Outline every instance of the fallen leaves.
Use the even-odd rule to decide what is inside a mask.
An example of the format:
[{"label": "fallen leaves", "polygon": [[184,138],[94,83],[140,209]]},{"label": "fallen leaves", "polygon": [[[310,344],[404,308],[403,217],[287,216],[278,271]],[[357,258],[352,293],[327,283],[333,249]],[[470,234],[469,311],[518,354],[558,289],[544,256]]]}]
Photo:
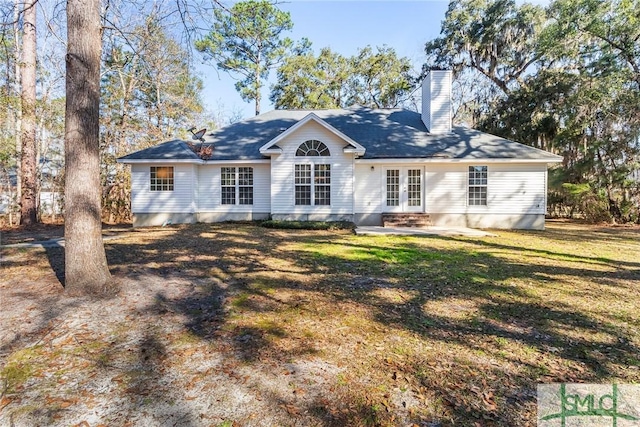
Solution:
[{"label": "fallen leaves", "polygon": [[[273,417],[272,425],[308,424],[313,410],[314,422],[338,425],[528,425],[535,419],[535,382],[605,378],[593,366],[607,358],[611,376],[637,383],[640,374],[620,352],[629,342],[609,339],[609,328],[583,336],[580,354],[560,326],[566,318],[589,325],[593,319],[619,332],[626,332],[637,319],[632,301],[634,286],[616,286],[586,307],[579,291],[601,289],[594,254],[607,245],[602,236],[567,261],[547,253],[567,251],[546,233],[537,233],[534,240],[507,231],[499,238],[508,250],[487,241],[444,239],[370,239],[346,234],[270,231],[242,224],[226,225],[199,225],[140,231],[134,237],[108,244],[112,266],[126,281],[121,298],[97,302],[68,300],[53,292],[39,294],[39,287],[28,288],[16,267],[6,277],[20,279],[22,297],[12,294],[8,305],[26,317],[6,323],[18,333],[32,331],[15,348],[41,340],[28,363],[35,369],[25,386],[0,399],[4,413],[25,408],[58,408],[56,423],[69,426],[81,419],[78,414],[98,412],[104,424],[129,425],[180,425],[181,409],[209,405],[204,411],[212,422],[249,426],[253,416]],[[417,256],[405,264],[362,261],[355,256],[361,246],[398,254],[408,248]],[[36,276],[54,276],[44,252],[26,254],[36,260],[31,268],[42,269]],[[311,360],[331,369],[322,373],[298,368]],[[372,279],[355,290],[349,287],[355,275]],[[142,351],[141,336],[155,339],[156,345]],[[632,263],[614,254],[601,253],[603,259]],[[178,415],[165,421],[159,413],[169,408]],[[43,323],[39,318],[52,307],[55,316]],[[246,305],[231,305],[246,293]],[[578,263],[578,257],[591,257],[588,263]],[[47,419],[25,424],[47,425]],[[49,331],[62,318],[66,323]],[[618,279],[608,276],[609,287]],[[233,414],[220,410],[233,407]]]},{"label": "fallen leaves", "polygon": [[9,405],[12,401],[10,398],[6,397],[2,397],[0,400],[0,410],[1,410],[5,407]]},{"label": "fallen leaves", "polygon": [[292,404],[284,404],[282,405],[281,405],[286,411],[289,415],[298,416],[299,416],[301,412],[299,408]]}]

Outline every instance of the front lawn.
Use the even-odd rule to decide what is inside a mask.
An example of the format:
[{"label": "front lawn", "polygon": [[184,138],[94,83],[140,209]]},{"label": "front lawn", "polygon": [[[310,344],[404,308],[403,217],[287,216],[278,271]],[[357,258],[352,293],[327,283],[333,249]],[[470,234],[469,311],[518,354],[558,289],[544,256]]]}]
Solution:
[{"label": "front lawn", "polygon": [[600,227],[558,222],[542,232],[497,232],[495,238],[356,236],[349,230],[277,230],[246,224],[195,225],[133,230],[106,242],[109,263],[122,288],[119,295],[101,299],[68,298],[61,291],[62,248],[3,249],[0,292],[2,332],[0,336],[0,425],[72,424],[217,426],[324,425],[535,426],[537,384],[555,382],[640,383],[640,229]]}]

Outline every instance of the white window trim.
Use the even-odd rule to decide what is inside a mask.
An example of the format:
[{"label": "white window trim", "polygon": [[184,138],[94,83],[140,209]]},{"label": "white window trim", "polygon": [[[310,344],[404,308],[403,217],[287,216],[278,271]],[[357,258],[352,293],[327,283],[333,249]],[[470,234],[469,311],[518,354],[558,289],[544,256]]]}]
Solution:
[{"label": "white window trim", "polygon": [[[315,139],[309,139],[300,144],[296,150],[295,157],[330,157],[331,153],[329,147],[323,142],[319,140]],[[305,149],[305,153],[299,155],[298,152],[302,150],[304,145]],[[313,151],[314,151],[318,154],[314,155],[308,154]],[[321,153],[326,152],[326,155]]]},{"label": "white window trim", "polygon": [[[220,169],[220,206],[253,206],[255,202],[255,169],[251,166],[222,166]],[[252,176],[251,185],[240,185],[240,168],[247,168],[251,169]],[[251,188],[252,198],[252,204],[240,204],[240,188]],[[233,169],[234,179],[234,185],[223,185],[223,169]],[[235,188],[234,199],[234,203],[223,203],[223,188]]]},{"label": "white window trim", "polygon": [[[333,189],[332,181],[333,169],[331,162],[327,161],[316,161],[329,158],[325,156],[313,156],[311,157],[297,157],[293,167],[293,204],[296,209],[300,208],[307,209],[311,208],[315,209],[330,208],[334,201],[332,188]],[[296,165],[310,165],[311,174],[309,187],[311,192],[310,204],[306,205],[296,204],[296,187],[299,185],[307,185],[307,184],[295,184],[296,174]],[[330,203],[321,205],[315,204],[315,165],[329,165],[329,176],[330,184],[318,184],[320,185],[329,187],[329,195]]]},{"label": "white window trim", "polygon": [[[148,186],[149,191],[154,193],[167,192],[173,192],[175,189],[175,180],[176,172],[174,166],[164,165],[158,165],[156,166],[150,166],[149,169],[149,176],[148,174],[149,179],[148,184],[149,182],[149,188]],[[152,178],[152,171],[155,167],[157,174],[157,169],[162,168],[167,168],[171,169],[171,182],[170,180],[171,189],[153,189],[152,186],[153,186],[152,181],[155,178]],[[156,182],[155,186],[157,187],[158,183]],[[155,179],[158,180],[157,176]]]},{"label": "white window trim", "polygon": [[[467,167],[466,182],[466,190],[467,195],[466,200],[467,207],[470,208],[483,209],[489,207],[489,166],[486,164],[472,164]],[[469,181],[470,181],[471,171],[469,169],[473,167],[486,167],[486,184],[482,185],[471,185]],[[470,204],[471,187],[485,187],[485,204]]]}]

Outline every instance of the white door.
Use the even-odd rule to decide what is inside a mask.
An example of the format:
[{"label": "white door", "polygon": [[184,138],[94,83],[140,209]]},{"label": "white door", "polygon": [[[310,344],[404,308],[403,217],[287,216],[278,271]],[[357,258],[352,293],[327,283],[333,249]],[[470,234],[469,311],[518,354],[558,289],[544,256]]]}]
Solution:
[{"label": "white door", "polygon": [[386,212],[423,212],[424,208],[423,191],[423,172],[422,168],[410,167],[401,167],[397,168],[385,168],[385,195],[384,208]]}]

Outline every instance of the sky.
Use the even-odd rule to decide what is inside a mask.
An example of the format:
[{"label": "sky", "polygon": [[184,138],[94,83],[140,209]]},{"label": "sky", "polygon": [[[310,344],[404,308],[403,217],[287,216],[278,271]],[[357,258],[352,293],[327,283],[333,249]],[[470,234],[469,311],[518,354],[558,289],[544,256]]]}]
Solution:
[{"label": "sky", "polygon": [[[416,70],[420,69],[425,59],[424,46],[426,42],[439,36],[441,24],[448,6],[448,1],[406,1],[402,0],[390,1],[355,0],[346,1],[292,0],[279,2],[279,8],[290,13],[294,26],[292,31],[285,35],[296,41],[306,36],[311,41],[313,50],[317,54],[321,48],[328,47],[345,56],[350,56],[356,53],[358,49],[369,45],[373,47],[386,45],[395,49],[399,56],[408,57],[412,62]],[[213,65],[200,64],[198,69],[204,82],[203,98],[209,111],[217,113],[222,108],[228,116],[234,112],[241,112],[243,118],[251,117],[254,113],[254,104],[244,102],[234,88],[235,80],[225,73],[217,71]],[[273,106],[268,99],[269,88],[265,86],[261,106],[262,113],[272,110]],[[274,82],[276,72],[272,70],[268,87]]]}]

